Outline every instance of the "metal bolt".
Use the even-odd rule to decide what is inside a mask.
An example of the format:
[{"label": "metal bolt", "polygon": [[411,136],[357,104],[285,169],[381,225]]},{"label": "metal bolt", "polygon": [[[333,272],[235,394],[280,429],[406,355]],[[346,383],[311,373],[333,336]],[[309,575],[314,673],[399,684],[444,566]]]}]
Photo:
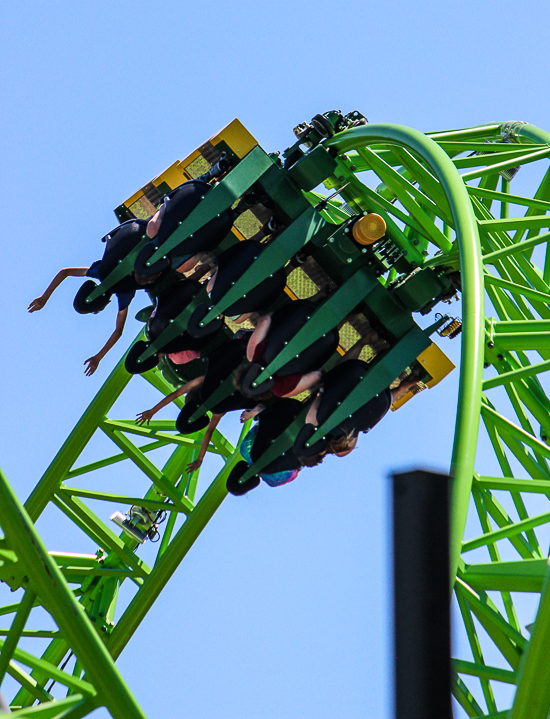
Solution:
[{"label": "metal bolt", "polygon": [[497,356],[498,360],[502,361],[504,358],[502,354],[498,354]]},{"label": "metal bolt", "polygon": [[351,263],[352,262],[352,258],[347,258],[347,263]]},{"label": "metal bolt", "polygon": [[494,346],[494,342],[488,342],[488,348],[492,349]]}]

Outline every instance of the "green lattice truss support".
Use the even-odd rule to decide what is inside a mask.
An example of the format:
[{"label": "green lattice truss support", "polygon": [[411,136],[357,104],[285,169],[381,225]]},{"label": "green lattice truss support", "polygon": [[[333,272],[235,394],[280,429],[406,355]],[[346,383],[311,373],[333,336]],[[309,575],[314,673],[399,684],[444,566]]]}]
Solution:
[{"label": "green lattice truss support", "polygon": [[[370,126],[338,135],[326,143],[339,149],[339,167],[331,181],[351,207],[381,213],[391,223],[399,223],[392,237],[405,251],[424,250],[423,267],[461,268],[464,327],[455,441],[451,466],[454,482],[451,548],[454,589],[460,613],[467,656],[455,660],[454,695],[467,717],[546,719],[550,708],[550,665],[547,648],[550,637],[550,592],[548,588],[548,538],[550,483],[549,458],[550,403],[542,374],[550,369],[550,215],[550,134],[525,123],[493,123],[479,127],[422,135],[400,127]],[[515,172],[530,164],[530,180],[539,173],[535,193],[509,187],[521,187],[522,174],[514,181]],[[475,460],[479,417],[493,453]],[[375,192],[361,184],[360,172],[372,169],[382,182]],[[521,599],[521,594],[541,595],[536,621]],[[469,503],[473,526],[477,517],[479,534],[463,540]],[[518,685],[512,708],[498,687],[507,684]],[[489,376],[482,377],[483,364]],[[488,301],[485,315],[484,296]]]},{"label": "green lattice truss support", "polygon": [[[195,498],[200,471],[187,474],[185,468],[197,455],[203,432],[184,437],[176,432],[173,421],[153,420],[149,426],[138,427],[133,420],[116,420],[106,416],[131,380],[121,361],[111,374],[22,508],[2,475],[0,479],[0,523],[4,536],[0,543],[0,578],[14,590],[17,601],[0,609],[0,615],[12,619],[11,626],[0,630],[0,683],[8,674],[19,688],[10,703],[15,715],[44,718],[85,716],[99,706],[106,706],[116,719],[145,717],[116,669],[114,663],[172,575],[227,494],[225,480],[238,455],[233,447],[219,432],[215,432],[209,450],[223,461],[223,467],[197,502]],[[167,512],[167,519],[152,567],[135,555],[136,543],[124,533],[116,534],[107,520],[113,508],[124,509],[129,503]],[[53,551],[48,555],[33,526],[46,509],[55,507],[72,523],[71,547],[91,545],[99,549],[93,553]],[[103,468],[112,468],[114,477],[121,463],[133,463],[152,485],[144,497],[117,494],[115,481],[112,493],[78,488],[79,483],[94,485],[94,478]],[[83,451],[98,432],[111,440],[113,451],[101,459],[76,466]],[[120,584],[128,580],[135,585],[135,594],[126,606],[117,605]],[[156,369],[143,376],[164,395],[173,391]],[[154,464],[155,449],[170,448],[170,455],[161,468]],[[36,651],[18,649],[21,640],[36,640]],[[43,618],[45,608],[56,627]],[[44,639],[50,640],[45,651],[41,651]],[[115,607],[119,617],[115,625]]]},{"label": "green lattice truss support", "polygon": [[[328,142],[345,153],[332,186],[350,182],[341,193],[350,206],[371,211],[375,208],[390,221],[402,223],[393,239],[408,251],[407,240],[417,239],[416,248],[425,248],[424,266],[460,267],[464,320],[460,387],[452,465],[454,484],[451,548],[453,569],[459,569],[454,587],[468,650],[465,657],[455,659],[454,694],[464,713],[471,717],[522,719],[546,719],[550,708],[550,664],[547,651],[550,627],[550,601],[547,540],[550,488],[549,452],[550,402],[541,376],[550,368],[550,231],[550,171],[550,135],[525,123],[493,123],[485,126],[421,136],[403,128],[374,125],[337,136]],[[521,190],[509,191],[515,170],[532,163],[531,176],[538,172],[538,185],[533,197]],[[474,467],[479,416],[494,456],[480,456],[478,469]],[[359,184],[359,172],[371,168],[382,182],[375,193]],[[521,593],[541,594],[536,621],[521,601]],[[469,502],[473,525],[476,516],[480,534],[463,540]],[[518,685],[511,710],[498,687],[507,684]],[[483,306],[484,295],[488,301],[487,318]],[[481,377],[484,364],[489,376]]]}]

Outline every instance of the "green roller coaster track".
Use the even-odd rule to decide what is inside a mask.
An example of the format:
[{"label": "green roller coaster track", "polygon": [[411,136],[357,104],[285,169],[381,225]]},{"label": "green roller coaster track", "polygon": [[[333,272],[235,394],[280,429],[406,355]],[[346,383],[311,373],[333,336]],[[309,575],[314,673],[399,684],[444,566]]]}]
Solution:
[{"label": "green roller coaster track", "polygon": [[[398,125],[359,125],[319,140],[303,153],[301,168],[287,171],[316,208],[311,217],[321,216],[336,226],[354,215],[375,212],[385,219],[389,237],[409,266],[405,273],[392,267],[379,283],[389,288],[420,275],[420,291],[429,271],[460,272],[463,328],[455,437],[451,466],[453,481],[451,552],[452,582],[468,652],[454,660],[453,692],[464,716],[493,718],[545,719],[550,709],[550,667],[546,645],[550,632],[550,597],[547,547],[550,511],[543,502],[550,498],[550,403],[542,374],[550,369],[550,134],[523,122],[495,122],[477,127],[424,134]],[[104,705],[114,717],[144,717],[113,665],[170,578],[226,495],[225,481],[240,452],[216,432],[209,450],[222,458],[224,466],[195,503],[198,473],[186,474],[185,467],[195,457],[202,435],[179,436],[172,421],[153,420],[149,427],[137,427],[133,421],[107,417],[119,396],[142,380],[129,377],[121,360],[84,414],[22,508],[4,478],[0,477],[0,579],[16,592],[13,604],[0,608],[9,628],[0,629],[0,683],[7,673],[20,687],[9,701],[15,716],[77,719]],[[99,503],[134,504],[169,512],[152,567],[142,562],[130,537],[115,534],[96,513]],[[32,525],[50,505],[63,512],[83,535],[83,546],[99,546],[97,553],[46,551]],[[76,487],[80,480],[124,461],[133,463],[152,485],[144,498]],[[97,432],[116,446],[111,454],[82,465],[77,462]],[[540,595],[536,620],[527,629],[522,614],[522,593]],[[362,249],[340,243],[342,266],[361,263]],[[156,368],[143,376],[162,394],[173,390]],[[134,595],[122,609],[116,600],[123,581],[134,584]],[[160,446],[171,450],[163,466],[158,468],[151,458]],[[498,688],[502,684],[518,686],[511,707]],[[330,307],[344,316],[349,310],[342,294]],[[314,189],[321,180],[334,196],[327,200]],[[267,270],[285,264],[272,253]],[[243,187],[232,186],[238,197],[247,187],[242,166]],[[356,276],[343,273],[341,288]],[[476,459],[477,438],[486,450]]]}]

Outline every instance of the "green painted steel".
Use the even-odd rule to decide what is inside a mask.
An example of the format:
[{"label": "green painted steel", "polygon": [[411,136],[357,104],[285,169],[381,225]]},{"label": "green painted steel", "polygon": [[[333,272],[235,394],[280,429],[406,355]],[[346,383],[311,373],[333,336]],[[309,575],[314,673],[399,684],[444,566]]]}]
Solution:
[{"label": "green painted steel", "polygon": [[[548,637],[545,579],[548,570],[542,543],[550,520],[550,512],[540,509],[530,498],[549,499],[549,402],[542,380],[550,359],[548,298],[550,273],[548,238],[550,200],[548,164],[550,135],[524,123],[497,123],[477,128],[429,134],[429,138],[402,128],[369,126],[338,134],[326,143],[347,156],[347,164],[374,170],[383,184],[376,189],[386,204],[361,189],[350,173],[331,178],[331,190],[341,186],[341,196],[354,208],[390,214],[402,224],[403,234],[394,236],[401,243],[419,233],[428,241],[416,246],[437,245],[443,252],[428,253],[423,260],[424,266],[461,268],[463,331],[460,387],[452,471],[456,483],[453,504],[452,558],[460,579],[455,590],[470,655],[455,662],[454,694],[466,716],[508,716],[509,703],[498,689],[499,682],[519,684],[511,715],[514,719],[547,716],[550,705],[545,678],[547,659],[542,650]],[[487,477],[488,471],[474,471],[479,415],[503,478]],[[511,592],[544,594],[531,636],[520,629],[522,605]],[[528,164],[539,172],[539,185],[532,198],[521,190],[521,179],[502,178],[498,173]],[[468,509],[478,520],[481,533],[462,542]],[[427,224],[430,217],[453,244],[449,247]],[[488,298],[488,318],[495,314],[497,321],[485,321],[483,294]],[[479,563],[478,553],[487,551],[489,563]],[[494,375],[482,380],[483,362]],[[519,556],[519,561],[509,561],[510,550]]]},{"label": "green painted steel", "polygon": [[[85,716],[104,704],[114,716],[143,716],[113,665],[163,588],[227,494],[225,484],[228,472],[239,457],[232,445],[216,431],[208,451],[222,462],[223,467],[197,502],[195,496],[199,471],[187,476],[184,467],[196,457],[203,432],[183,438],[175,432],[173,421],[153,420],[149,426],[137,426],[133,420],[110,419],[106,416],[132,379],[120,361],[98,393],[28,499],[27,505],[35,520],[55,507],[68,517],[83,540],[90,539],[100,548],[96,554],[49,552],[47,571],[56,576],[53,588],[28,575],[28,563],[41,567],[18,532],[17,522],[28,516],[26,511],[17,509],[6,482],[2,476],[0,522],[6,539],[0,541],[0,579],[8,583],[14,591],[24,591],[21,601],[4,608],[2,614],[14,616],[11,627],[0,634],[0,682],[6,671],[22,686],[11,702],[14,715],[26,716],[24,708],[39,699],[45,716],[58,717],[71,708],[71,716]],[[137,543],[123,533],[119,536],[111,530],[105,516],[87,506],[90,500],[121,509],[128,503],[167,511],[169,516],[154,566],[150,568],[133,553]],[[76,487],[75,482],[119,466],[122,462],[134,464],[153,485],[143,498]],[[108,437],[116,453],[77,468],[75,463],[98,431]],[[47,608],[59,628],[57,632],[25,629],[33,608]],[[164,395],[173,390],[156,368],[144,377]],[[28,639],[52,638],[46,650],[38,643],[36,653],[18,649],[20,637]],[[117,597],[120,583],[131,580],[136,586],[136,593],[121,607]],[[173,452],[161,468],[152,459],[155,449],[172,447]],[[52,695],[45,687],[52,680],[71,694],[66,700]],[[70,652],[77,658],[73,674],[60,668]],[[36,535],[29,518],[25,530]],[[113,619],[116,606],[120,618],[115,626]],[[68,596],[78,611],[67,608]],[[28,666],[28,673],[14,662]],[[147,444],[136,445],[136,439]]]},{"label": "green painted steel", "polygon": [[399,126],[382,126],[373,125],[348,131],[341,139],[337,136],[330,142],[341,154],[365,145],[395,145],[413,152],[422,158],[441,185],[452,212],[462,266],[469,268],[462,276],[462,296],[464,331],[461,355],[460,382],[455,439],[451,469],[454,478],[451,527],[451,573],[455,574],[467,515],[477,440],[481,394],[481,376],[483,365],[484,318],[482,267],[478,231],[466,188],[447,154],[432,140],[419,132]]},{"label": "green painted steel", "polygon": [[[442,324],[421,330],[414,318],[417,311],[428,314],[458,286],[462,301],[462,335],[460,383],[451,471],[454,479],[451,546],[453,591],[462,623],[459,632],[466,650],[455,660],[452,691],[465,716],[543,719],[550,709],[545,648],[550,632],[547,552],[550,507],[550,401],[544,373],[550,369],[550,169],[550,134],[523,122],[498,123],[425,134],[399,125],[359,125],[326,137],[311,129],[308,146],[299,141],[283,154],[288,167],[258,146],[225,175],[150,261],[160,258],[258,182],[288,219],[284,230],[269,241],[255,262],[205,316],[205,324],[291,259],[298,250],[306,250],[334,281],[336,289],[257,378],[259,383],[340,322],[358,305],[373,324],[384,327],[391,340],[354,390],[315,433],[314,442],[409,367],[430,342],[429,335]],[[148,427],[137,427],[133,421],[107,417],[121,393],[134,386],[120,361],[26,502],[27,513],[34,522],[46,511],[62,512],[86,543],[101,548],[96,554],[51,552],[48,560],[65,595],[78,597],[78,622],[69,630],[57,622],[59,631],[26,627],[35,607],[46,606],[55,615],[43,583],[23,571],[32,549],[15,549],[8,536],[19,520],[14,505],[0,520],[8,541],[0,542],[0,578],[21,594],[19,601],[0,609],[0,616],[14,616],[9,628],[1,629],[0,678],[6,670],[21,686],[11,705],[17,709],[38,701],[47,716],[87,716],[112,684],[127,692],[120,678],[104,677],[98,684],[81,651],[93,626],[93,644],[110,668],[225,497],[226,477],[241,455],[217,432],[209,449],[224,465],[195,502],[198,474],[185,475],[185,466],[196,455],[202,434],[181,437],[171,421],[153,420]],[[140,504],[169,514],[153,567],[147,566],[134,551],[136,544],[125,535],[117,536],[89,504]],[[81,478],[118,468],[132,463],[149,487],[142,498],[94,484],[94,490],[77,486]],[[352,239],[352,227],[362,214],[379,213],[386,223],[386,236],[367,249]],[[307,408],[244,475],[247,479],[292,445]],[[111,453],[78,467],[77,460],[98,432],[114,447]],[[206,298],[203,292],[143,355],[143,359],[184,328],[194,307]],[[528,631],[521,594],[542,595],[536,620]],[[36,655],[19,648],[20,639],[50,638],[48,649]],[[164,395],[173,389],[157,368],[143,376]],[[126,607],[117,606],[120,583],[129,579],[136,591]],[[196,412],[197,416],[232,388],[229,380]],[[67,689],[67,697],[52,696],[46,688],[52,678]],[[78,659],[72,674],[60,668],[71,649]],[[155,463],[156,450],[171,447],[172,453],[162,467]],[[499,685],[518,685],[513,706],[500,689]],[[321,179],[331,197],[315,190]],[[484,450],[475,458],[479,436]]]},{"label": "green painted steel", "polygon": [[[21,632],[36,597],[53,618],[64,638],[78,656],[91,683],[65,678],[69,687],[81,689],[83,699],[91,711],[98,706],[106,706],[114,718],[127,718],[144,719],[145,716],[120,676],[107,649],[65,582],[55,563],[49,556],[33,526],[29,517],[10,488],[4,475],[0,471],[0,522],[4,535],[4,544],[16,553],[18,562],[23,563],[28,585],[15,617],[12,628],[16,635]],[[3,644],[0,661],[7,670],[14,649],[9,636]],[[20,655],[19,660],[25,663],[25,658]]]}]

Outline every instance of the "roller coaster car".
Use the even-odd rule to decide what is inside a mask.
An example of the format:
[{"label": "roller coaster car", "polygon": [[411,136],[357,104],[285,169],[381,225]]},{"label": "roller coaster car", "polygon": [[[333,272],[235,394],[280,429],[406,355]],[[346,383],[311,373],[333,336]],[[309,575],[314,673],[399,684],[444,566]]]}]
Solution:
[{"label": "roller coaster car", "polygon": [[[380,329],[386,343],[383,351],[378,352],[356,395],[357,401],[365,402],[386,387],[432,344],[429,336],[437,327],[424,332],[414,321],[412,312],[426,312],[455,290],[442,271],[429,268],[417,270],[399,249],[394,226],[386,223],[387,218],[367,212],[358,212],[336,200],[311,191],[321,181],[331,187],[336,163],[330,152],[325,149],[319,128],[330,121],[337,132],[340,122],[356,123],[364,121],[356,112],[349,120],[339,114],[325,113],[323,122],[318,118],[311,125],[316,135],[308,135],[309,149],[286,170],[277,156],[267,154],[237,120],[181,163],[176,163],[128,200],[117,212],[121,218],[129,213],[153,211],[164,190],[185,179],[197,180],[217,162],[224,151],[232,166],[220,177],[177,228],[149,258],[151,265],[175,249],[180,253],[204,225],[232,207],[251,205],[260,200],[262,209],[275,218],[278,230],[263,240],[261,251],[251,264],[211,297],[202,289],[139,358],[144,361],[187,329],[193,316],[191,331],[197,335],[282,270],[292,258],[300,257],[301,266],[289,276],[287,292],[293,299],[310,297],[319,287],[330,286],[333,291],[278,352],[268,359],[254,383],[259,386],[312,345],[344,322],[342,336],[352,329],[362,335],[362,329],[370,324]],[[229,236],[214,250],[220,254],[247,237],[234,225]],[[307,285],[309,291],[299,293],[295,275]],[[336,352],[325,363],[328,370],[339,356]],[[255,226],[256,233],[261,227],[259,219]]]}]

